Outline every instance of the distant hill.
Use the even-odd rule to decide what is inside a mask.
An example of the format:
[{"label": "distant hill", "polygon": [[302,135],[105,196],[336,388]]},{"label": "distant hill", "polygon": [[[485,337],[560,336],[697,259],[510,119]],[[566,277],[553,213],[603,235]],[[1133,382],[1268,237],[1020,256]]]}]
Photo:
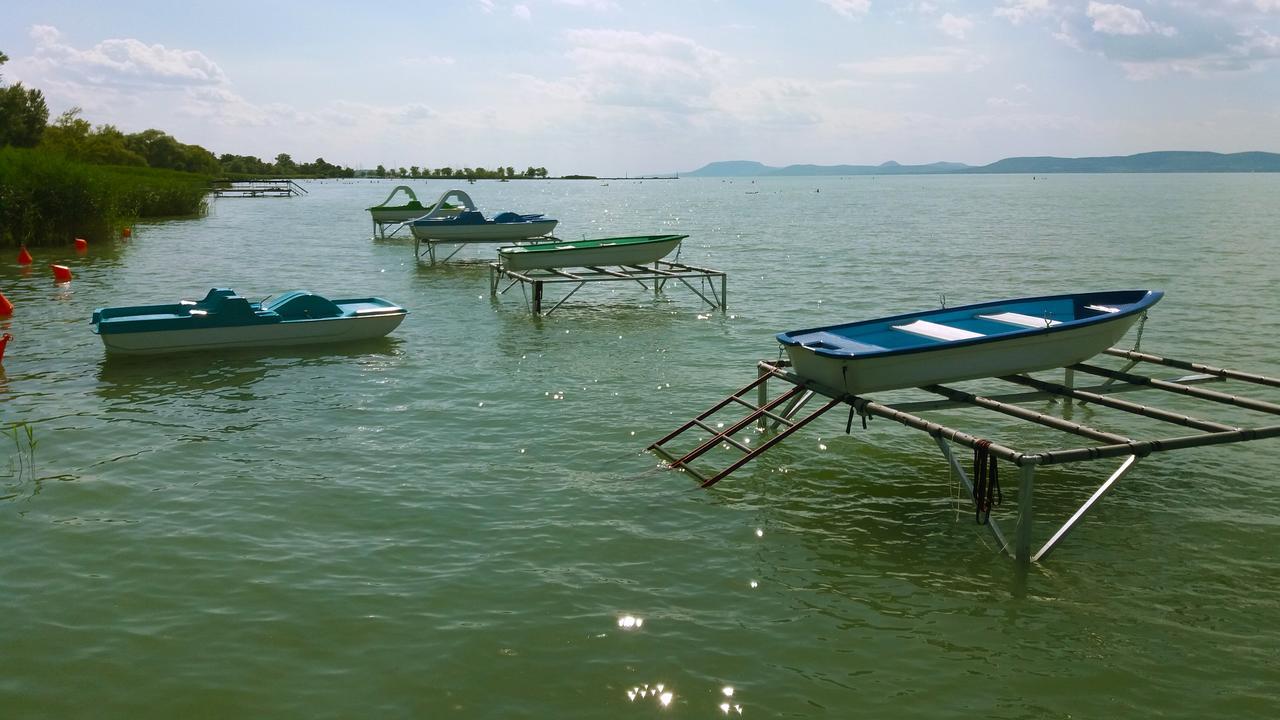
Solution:
[{"label": "distant hill", "polygon": [[719,161],[713,162],[694,172],[681,174],[693,177],[761,177],[776,173],[780,168],[770,167],[754,161]]},{"label": "distant hill", "polygon": [[713,162],[695,171],[680,173],[684,177],[735,177],[942,174],[979,173],[1039,174],[1062,173],[1259,172],[1280,172],[1280,154],[1265,152],[1246,152],[1229,154],[1185,151],[1162,151],[1123,156],[1073,158],[1045,157],[1026,157],[1008,158],[983,166],[972,166],[961,163],[940,162],[924,165],[904,165],[891,161],[878,165],[793,165],[777,168],[750,161]]},{"label": "distant hill", "polygon": [[968,171],[986,173],[1116,173],[1205,172],[1280,172],[1280,154],[1263,152],[1249,152],[1226,154],[1209,152],[1163,151],[1124,156],[1072,158],[1036,157],[1009,158]]}]

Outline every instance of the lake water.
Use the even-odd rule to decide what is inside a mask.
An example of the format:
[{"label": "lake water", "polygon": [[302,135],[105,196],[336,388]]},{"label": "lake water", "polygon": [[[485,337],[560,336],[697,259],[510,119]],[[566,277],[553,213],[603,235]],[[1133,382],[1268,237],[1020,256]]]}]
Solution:
[{"label": "lake water", "polygon": [[[366,212],[395,182],[313,181],[299,199],[216,199],[207,218],[140,224],[132,240],[88,251],[37,249],[35,271],[0,264],[0,289],[18,309],[0,328],[15,335],[0,373],[0,422],[21,424],[0,455],[0,717],[262,718],[485,717],[679,718],[746,717],[1277,717],[1280,703],[1280,442],[1264,441],[1153,456],[1138,465],[1058,551],[1022,583],[957,496],[947,465],[928,437],[881,419],[845,435],[845,412],[832,412],[713,489],[699,491],[686,475],[663,470],[642,448],[755,376],[755,360],[777,357],[776,331],[1011,295],[1150,286],[1168,292],[1144,326],[1143,350],[1280,376],[1280,175],[1107,175],[484,182],[465,187],[486,211],[544,212],[561,219],[560,238],[674,231],[688,234],[681,259],[729,272],[727,313],[710,311],[689,291],[672,286],[661,296],[612,282],[585,289],[548,318],[532,318],[518,288],[492,299],[485,266],[438,267],[414,261],[411,240],[374,240]],[[290,351],[108,363],[88,321],[94,307],[196,298],[217,285],[254,297],[299,287],[335,297],[381,295],[412,310],[403,326],[381,343]],[[1105,460],[1037,473],[1037,535],[1042,541],[1117,465]],[[1023,447],[1028,429],[953,410],[939,419]],[[68,287],[53,284],[44,263],[68,263],[77,277]],[[1122,432],[1100,410],[1080,409],[1073,418]],[[993,515],[1010,529],[1017,504],[1009,497]],[[413,181],[424,202],[449,186]]]}]

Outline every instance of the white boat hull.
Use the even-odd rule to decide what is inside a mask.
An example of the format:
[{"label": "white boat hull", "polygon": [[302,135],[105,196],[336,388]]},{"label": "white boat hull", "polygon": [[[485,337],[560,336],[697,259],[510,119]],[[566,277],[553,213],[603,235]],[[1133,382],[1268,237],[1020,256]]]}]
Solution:
[{"label": "white boat hull", "polygon": [[508,243],[535,238],[547,235],[553,231],[559,221],[552,219],[517,223],[491,223],[472,225],[458,225],[446,223],[434,224],[415,224],[410,226],[413,236],[419,240],[439,242],[476,243],[488,242],[499,243]]},{"label": "white boat hull", "polygon": [[353,318],[349,317],[294,321],[237,327],[223,327],[100,334],[107,353],[115,355],[141,355],[204,351],[235,348],[285,347],[315,344],[347,342],[382,337],[397,328],[405,317],[404,311],[384,314],[372,314]]},{"label": "white boat hull", "polygon": [[786,351],[796,374],[838,393],[858,394],[1057,368],[1086,360],[1118,342],[1140,316],[1128,315],[1110,321],[1052,333],[1044,333],[970,345],[879,356],[840,358],[822,356],[800,345],[786,345]]},{"label": "white boat hull", "polygon": [[566,245],[564,250],[531,252],[521,247],[505,248],[499,252],[500,262],[505,269],[517,271],[570,267],[643,265],[660,259],[670,254],[680,243],[685,236],[678,236],[670,239],[652,243],[607,245],[585,248]]}]

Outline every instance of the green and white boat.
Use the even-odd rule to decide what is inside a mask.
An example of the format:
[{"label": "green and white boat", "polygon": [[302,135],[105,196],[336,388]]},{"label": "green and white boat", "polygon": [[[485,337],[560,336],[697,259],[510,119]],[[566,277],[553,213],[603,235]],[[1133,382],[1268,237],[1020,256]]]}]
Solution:
[{"label": "green and white boat", "polygon": [[[375,224],[382,224],[403,223],[427,215],[434,209],[436,205],[426,206],[420,203],[414,192],[409,186],[401,185],[395,188],[381,204],[367,208]],[[455,215],[461,211],[460,207],[452,205],[446,203],[438,216],[446,216]],[[408,196],[408,201],[393,205],[391,203],[400,192]]]},{"label": "green and white boat", "polygon": [[517,271],[571,267],[616,266],[635,266],[654,262],[675,251],[687,235],[665,234],[566,241],[543,242],[503,247],[498,249],[499,261],[504,269]]}]

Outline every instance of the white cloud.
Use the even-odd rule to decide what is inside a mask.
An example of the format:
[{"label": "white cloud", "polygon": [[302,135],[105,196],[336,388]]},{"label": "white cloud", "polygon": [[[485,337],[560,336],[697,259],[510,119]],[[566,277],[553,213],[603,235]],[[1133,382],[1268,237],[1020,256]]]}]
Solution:
[{"label": "white cloud", "polygon": [[494,9],[494,5],[493,0],[476,0],[482,11],[487,14],[491,14]]},{"label": "white cloud", "polygon": [[512,7],[512,16],[525,21],[529,21],[531,18],[531,12],[528,6],[523,4],[517,4]]},{"label": "white cloud", "polygon": [[861,74],[887,76],[922,74],[947,74],[959,72],[972,72],[987,64],[987,58],[964,50],[947,50],[931,54],[888,56],[865,61],[854,62],[841,64],[839,68]]},{"label": "white cloud", "polygon": [[995,8],[993,12],[993,16],[1006,18],[1015,25],[1020,24],[1024,21],[1050,14],[1053,10],[1050,0],[1002,0],[1002,6]]},{"label": "white cloud", "polygon": [[650,108],[679,113],[696,112],[710,108],[708,97],[720,83],[720,74],[728,61],[721,53],[702,46],[688,38],[667,33],[646,34],[630,31],[581,29],[567,31],[566,36],[573,47],[566,55],[579,69],[575,82],[581,86],[584,96],[598,104]]},{"label": "white cloud", "polygon": [[87,50],[78,50],[62,42],[61,33],[52,26],[38,25],[32,27],[29,34],[36,44],[33,62],[46,72],[70,80],[98,85],[172,87],[219,85],[227,82],[226,76],[219,66],[200,52],[171,49],[159,44],[147,45],[135,39],[107,39]]},{"label": "white cloud", "polygon": [[863,16],[869,12],[871,4],[870,0],[819,0],[824,4],[828,5],[831,9],[840,14],[847,17]]},{"label": "white cloud", "polygon": [[947,35],[961,40],[965,39],[967,32],[973,28],[974,22],[968,18],[955,16],[950,13],[946,13],[939,20],[937,24],[938,29]]},{"label": "white cloud", "polygon": [[1280,37],[1261,30],[1250,30],[1240,34],[1238,42],[1223,50],[1190,57],[1144,61],[1138,60],[1119,62],[1130,80],[1146,80],[1175,73],[1198,76],[1227,72],[1257,71],[1264,63],[1280,59]]},{"label": "white cloud", "polygon": [[1178,32],[1175,28],[1148,20],[1140,10],[1123,5],[1090,1],[1085,14],[1093,21],[1092,28],[1097,32],[1110,35],[1137,35],[1156,34],[1171,36]]}]

